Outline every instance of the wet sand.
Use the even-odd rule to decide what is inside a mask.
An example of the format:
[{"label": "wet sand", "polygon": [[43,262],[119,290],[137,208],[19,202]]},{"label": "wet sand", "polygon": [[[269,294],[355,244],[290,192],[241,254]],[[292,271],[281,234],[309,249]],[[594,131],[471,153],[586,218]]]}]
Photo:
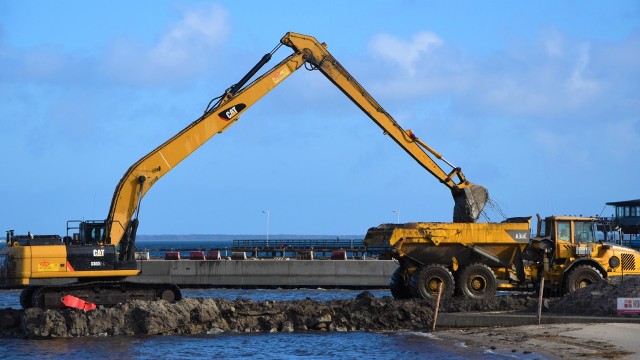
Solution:
[{"label": "wet sand", "polygon": [[640,331],[640,324],[632,323],[602,323],[600,324],[567,324],[535,325],[512,327],[452,329],[436,331],[435,335],[443,340],[456,341],[472,347],[477,347],[500,354],[511,355],[517,358],[532,359],[540,358],[549,359],[640,359],[640,341],[637,336]]}]

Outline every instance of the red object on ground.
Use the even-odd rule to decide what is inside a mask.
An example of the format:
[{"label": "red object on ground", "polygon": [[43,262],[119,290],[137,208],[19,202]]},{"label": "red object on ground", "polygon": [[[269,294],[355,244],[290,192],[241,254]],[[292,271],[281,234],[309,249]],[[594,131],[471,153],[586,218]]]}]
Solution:
[{"label": "red object on ground", "polygon": [[65,306],[82,310],[86,311],[90,311],[96,309],[96,304],[89,302],[83,300],[77,297],[71,295],[67,295],[63,297],[62,297],[61,301]]}]

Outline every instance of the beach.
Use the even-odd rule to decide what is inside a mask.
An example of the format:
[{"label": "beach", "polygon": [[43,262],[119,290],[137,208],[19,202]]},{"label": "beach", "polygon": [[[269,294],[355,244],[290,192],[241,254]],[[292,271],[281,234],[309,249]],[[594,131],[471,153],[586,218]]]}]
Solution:
[{"label": "beach", "polygon": [[640,324],[634,323],[596,323],[592,324],[552,324],[505,327],[450,329],[436,331],[437,336],[444,340],[456,341],[471,347],[483,348],[499,354],[510,354],[517,358],[528,358],[535,359],[537,354],[540,358],[551,359],[637,359],[640,355],[640,342],[636,336],[640,331]]}]

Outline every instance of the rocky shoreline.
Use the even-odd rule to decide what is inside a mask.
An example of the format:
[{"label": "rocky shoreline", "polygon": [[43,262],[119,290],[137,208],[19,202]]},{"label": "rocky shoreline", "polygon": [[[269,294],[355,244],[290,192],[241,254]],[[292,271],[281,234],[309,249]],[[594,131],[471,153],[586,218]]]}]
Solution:
[{"label": "rocky shoreline", "polygon": [[[366,290],[353,299],[322,302],[309,299],[293,301],[264,301],[260,302],[239,298],[235,300],[217,299],[188,298],[175,303],[160,301],[134,301],[113,307],[99,307],[95,310],[87,312],[75,309],[48,309],[31,308],[26,310],[8,309],[0,310],[0,337],[37,339],[95,336],[187,335],[226,333],[277,332],[349,331],[397,331],[401,330],[430,331],[432,326],[435,303],[424,300],[396,300],[390,297],[377,298]],[[544,312],[569,315],[616,316],[616,297],[640,297],[640,278],[614,285],[604,281],[561,298],[544,299]],[[471,312],[510,311],[528,313],[535,313],[538,299],[531,295],[515,296],[501,296],[485,301],[474,301],[457,298],[442,300],[440,312]]]},{"label": "rocky shoreline", "polygon": [[365,292],[355,299],[320,302],[308,299],[296,301],[272,301],[256,302],[240,298],[232,301],[224,299],[184,299],[175,303],[160,301],[133,301],[114,307],[101,307],[87,313],[76,309],[46,310],[35,308],[24,310],[0,310],[1,336],[6,336],[34,339],[91,336],[185,335],[224,333],[327,331],[381,331],[405,328],[410,329],[425,330],[430,326],[433,312],[431,308],[417,301],[396,302],[390,298],[378,299]]},{"label": "rocky shoreline", "polygon": [[[354,299],[323,302],[309,299],[293,301],[266,301],[260,302],[239,298],[235,300],[217,299],[187,298],[175,303],[160,301],[133,301],[114,307],[99,307],[95,310],[87,312],[75,309],[52,309],[44,310],[37,308],[22,310],[8,309],[0,310],[0,336],[34,339],[98,336],[179,335],[211,334],[218,333],[337,331],[393,331],[404,330],[427,331],[432,327],[434,303],[423,300],[395,300],[391,297],[377,298],[365,290]],[[482,302],[474,302],[452,299],[441,305],[442,311],[494,311],[506,308],[517,310],[530,310],[535,308],[536,300],[530,297],[505,297]]]}]

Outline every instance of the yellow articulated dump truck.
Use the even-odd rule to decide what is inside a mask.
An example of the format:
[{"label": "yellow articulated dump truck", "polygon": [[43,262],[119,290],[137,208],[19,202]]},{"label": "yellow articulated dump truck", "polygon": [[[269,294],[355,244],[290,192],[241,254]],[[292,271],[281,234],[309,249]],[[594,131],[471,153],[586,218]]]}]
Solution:
[{"label": "yellow articulated dump truck", "polygon": [[588,217],[550,216],[544,219],[538,217],[537,236],[531,237],[531,217],[510,218],[500,223],[425,223],[385,224],[369,229],[365,238],[365,245],[371,248],[391,247],[391,257],[398,260],[400,266],[391,277],[390,289],[394,297],[399,299],[414,298],[432,299],[437,296],[438,288],[442,283],[442,297],[458,295],[472,299],[485,299],[493,297],[497,290],[538,290],[543,277],[546,291],[559,294],[572,292],[602,279],[618,280],[627,275],[640,275],[640,252],[630,248],[599,241],[597,234],[597,219]]}]

